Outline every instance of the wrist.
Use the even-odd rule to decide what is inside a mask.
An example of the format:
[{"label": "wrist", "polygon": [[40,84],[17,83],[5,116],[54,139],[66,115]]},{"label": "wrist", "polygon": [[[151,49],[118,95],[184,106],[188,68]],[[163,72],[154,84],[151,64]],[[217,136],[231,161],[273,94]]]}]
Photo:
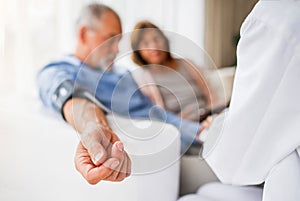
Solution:
[{"label": "wrist", "polygon": [[102,125],[95,122],[88,122],[84,128],[81,133],[81,139],[86,137],[90,135],[96,136],[101,135],[102,135],[106,136],[107,134],[105,133],[110,132],[112,131],[110,127],[107,125]]}]

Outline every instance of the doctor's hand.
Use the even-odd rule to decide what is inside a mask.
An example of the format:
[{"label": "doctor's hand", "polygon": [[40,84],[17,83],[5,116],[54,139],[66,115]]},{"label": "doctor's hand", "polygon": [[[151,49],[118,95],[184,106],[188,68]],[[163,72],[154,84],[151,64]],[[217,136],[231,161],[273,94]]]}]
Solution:
[{"label": "doctor's hand", "polygon": [[130,175],[131,169],[131,162],[128,155],[124,149],[123,143],[119,141],[118,137],[109,129],[103,128],[100,133],[99,130],[89,133],[88,135],[82,136],[82,139],[77,148],[75,159],[75,164],[76,168],[82,175],[90,184],[96,184],[102,180],[118,182],[123,180]]}]

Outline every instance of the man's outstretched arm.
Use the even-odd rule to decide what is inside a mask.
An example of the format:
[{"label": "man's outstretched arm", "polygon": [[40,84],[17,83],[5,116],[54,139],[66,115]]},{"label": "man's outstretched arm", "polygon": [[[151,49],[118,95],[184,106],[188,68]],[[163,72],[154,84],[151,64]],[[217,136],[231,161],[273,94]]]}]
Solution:
[{"label": "man's outstretched arm", "polygon": [[130,159],[124,149],[123,144],[111,129],[101,108],[95,104],[83,98],[72,98],[66,102],[63,108],[63,114],[67,122],[79,133],[81,140],[78,146],[75,157],[75,167],[90,184],[95,184],[102,180],[115,181],[121,181],[125,178],[130,175],[131,165]]}]

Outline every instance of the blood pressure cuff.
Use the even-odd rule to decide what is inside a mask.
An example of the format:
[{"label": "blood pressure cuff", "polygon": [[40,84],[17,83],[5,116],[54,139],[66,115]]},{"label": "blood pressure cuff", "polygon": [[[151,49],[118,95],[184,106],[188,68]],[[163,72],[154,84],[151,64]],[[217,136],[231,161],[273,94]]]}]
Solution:
[{"label": "blood pressure cuff", "polygon": [[106,114],[110,111],[104,106],[95,98],[93,94],[86,89],[76,84],[72,81],[71,80],[67,80],[62,83],[59,86],[54,93],[52,97],[52,101],[55,108],[55,109],[61,113],[63,118],[65,119],[63,112],[63,108],[65,104],[69,99],[74,98],[82,98],[90,101],[96,104],[101,107],[104,111]]}]

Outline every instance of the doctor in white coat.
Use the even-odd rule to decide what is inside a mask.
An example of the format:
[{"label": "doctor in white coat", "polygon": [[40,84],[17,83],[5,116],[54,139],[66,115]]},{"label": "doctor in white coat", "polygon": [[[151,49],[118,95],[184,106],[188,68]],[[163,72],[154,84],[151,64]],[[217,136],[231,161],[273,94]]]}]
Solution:
[{"label": "doctor in white coat", "polygon": [[[216,119],[209,131],[204,146],[203,156],[222,183],[200,188],[197,194],[184,197],[179,201],[208,201],[212,200],[217,201],[300,201],[300,195],[300,75],[300,0],[260,0],[244,22],[241,29],[241,39],[238,46],[237,57],[238,62],[230,108],[226,114]],[[250,186],[264,183],[264,189],[260,190]]]}]

